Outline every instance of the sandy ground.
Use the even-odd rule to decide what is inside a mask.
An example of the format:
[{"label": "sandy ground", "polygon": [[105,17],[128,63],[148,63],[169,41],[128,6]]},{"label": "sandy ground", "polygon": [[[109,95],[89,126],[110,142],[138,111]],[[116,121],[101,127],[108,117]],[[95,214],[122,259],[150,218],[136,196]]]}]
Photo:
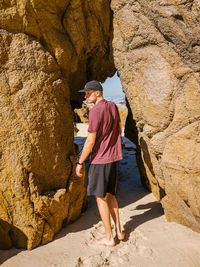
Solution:
[{"label": "sandy ground", "polygon": [[[121,266],[126,267],[200,267],[200,234],[197,233],[179,224],[167,222],[163,214],[163,210],[152,194],[147,191],[141,186],[135,158],[135,147],[128,139],[123,138],[125,145],[123,152],[124,159],[120,162],[119,176],[120,190],[118,197],[120,212],[121,222],[126,233],[126,237],[125,241],[118,242],[116,246],[112,248],[94,244],[94,237],[101,237],[104,232],[102,223],[100,220],[94,197],[88,198],[88,208],[86,212],[81,215],[80,219],[64,228],[56,235],[54,240],[48,244],[37,248],[31,251],[13,249],[6,251],[0,251],[0,264],[4,267],[13,267],[17,266],[24,267],[48,267],[52,266],[65,267],[79,267],[83,266],[88,267],[111,266],[116,267]],[[75,142],[82,146],[84,142],[87,131],[87,125],[83,124],[76,125],[80,130],[75,138]]]}]

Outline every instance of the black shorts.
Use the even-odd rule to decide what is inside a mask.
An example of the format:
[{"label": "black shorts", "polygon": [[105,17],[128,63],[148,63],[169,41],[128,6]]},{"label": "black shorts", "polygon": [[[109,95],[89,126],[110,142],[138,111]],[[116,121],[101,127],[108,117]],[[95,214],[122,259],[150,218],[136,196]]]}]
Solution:
[{"label": "black shorts", "polygon": [[103,198],[106,196],[106,192],[116,196],[118,184],[118,169],[119,161],[116,161],[118,162],[114,162],[105,164],[91,164],[89,168],[88,177],[88,181],[87,192],[88,196],[94,195]]}]

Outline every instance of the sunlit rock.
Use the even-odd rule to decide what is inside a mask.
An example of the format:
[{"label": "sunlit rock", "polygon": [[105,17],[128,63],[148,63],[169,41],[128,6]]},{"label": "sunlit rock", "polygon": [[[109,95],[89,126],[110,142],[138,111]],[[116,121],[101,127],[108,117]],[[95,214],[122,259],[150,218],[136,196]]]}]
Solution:
[{"label": "sunlit rock", "polygon": [[86,191],[85,174],[81,179],[75,176],[75,160],[77,152],[73,143],[74,132],[73,117],[71,107],[78,106],[81,101],[80,94],[75,93],[90,79],[97,79],[102,81],[109,75],[113,75],[115,70],[112,60],[112,55],[110,47],[112,35],[111,12],[109,1],[98,1],[98,3],[91,1],[43,1],[39,0],[27,1],[1,1],[0,6],[0,57],[1,61],[0,80],[0,105],[1,109],[0,140],[1,145],[0,154],[1,175],[0,180],[0,248],[8,248],[12,246],[31,249],[39,245],[51,241],[56,233],[61,229],[63,222],[67,223],[76,219],[84,208],[86,199]]},{"label": "sunlit rock", "polygon": [[141,0],[135,1],[113,0],[111,5],[114,13],[114,19],[113,26],[114,32],[113,45],[114,61],[120,77],[129,105],[129,112],[126,130],[126,135],[138,144],[137,157],[143,184],[150,189],[163,205],[167,219],[179,222],[188,226],[195,230],[200,232],[200,196],[199,192],[200,184],[200,151],[199,142],[200,130],[199,126],[200,116],[200,78],[199,74],[200,66],[200,31],[199,26],[200,8],[199,1],[177,1],[169,0],[151,1]]}]

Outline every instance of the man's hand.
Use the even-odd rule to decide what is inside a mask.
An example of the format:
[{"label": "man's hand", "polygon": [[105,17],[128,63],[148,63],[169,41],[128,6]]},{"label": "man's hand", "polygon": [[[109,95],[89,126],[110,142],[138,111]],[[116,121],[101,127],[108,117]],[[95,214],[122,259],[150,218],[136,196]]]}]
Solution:
[{"label": "man's hand", "polygon": [[[92,150],[93,147],[95,143],[96,136],[96,132],[88,132],[88,135],[86,140],[81,154],[79,159],[79,163],[83,163],[85,161],[89,154]],[[76,174],[78,177],[82,177],[83,176],[82,171],[82,165],[78,164],[77,163],[76,170]]]},{"label": "man's hand", "polygon": [[77,164],[76,169],[76,174],[78,177],[82,177],[83,176],[82,171],[82,165]]}]

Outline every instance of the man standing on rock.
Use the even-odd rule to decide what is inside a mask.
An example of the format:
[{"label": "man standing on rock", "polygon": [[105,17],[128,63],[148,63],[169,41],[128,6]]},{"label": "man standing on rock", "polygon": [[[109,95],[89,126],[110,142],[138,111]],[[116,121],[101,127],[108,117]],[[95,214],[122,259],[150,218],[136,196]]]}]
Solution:
[{"label": "man standing on rock", "polygon": [[122,158],[121,139],[121,124],[118,110],[116,105],[112,102],[108,101],[103,98],[103,89],[100,83],[96,81],[90,81],[85,85],[84,89],[78,92],[85,92],[85,97],[88,103],[95,103],[94,107],[89,111],[89,121],[88,134],[81,155],[77,164],[76,171],[77,176],[82,177],[82,165],[91,152],[90,160],[91,164],[89,169],[88,178],[88,187],[87,189],[88,195],[95,195],[100,215],[103,222],[106,234],[104,238],[96,240],[97,243],[109,246],[115,246],[115,240],[112,233],[110,215],[111,215],[114,221],[116,233],[119,240],[123,240],[125,236],[125,233],[121,231],[118,204],[115,196],[117,188],[118,166],[119,162]]}]

